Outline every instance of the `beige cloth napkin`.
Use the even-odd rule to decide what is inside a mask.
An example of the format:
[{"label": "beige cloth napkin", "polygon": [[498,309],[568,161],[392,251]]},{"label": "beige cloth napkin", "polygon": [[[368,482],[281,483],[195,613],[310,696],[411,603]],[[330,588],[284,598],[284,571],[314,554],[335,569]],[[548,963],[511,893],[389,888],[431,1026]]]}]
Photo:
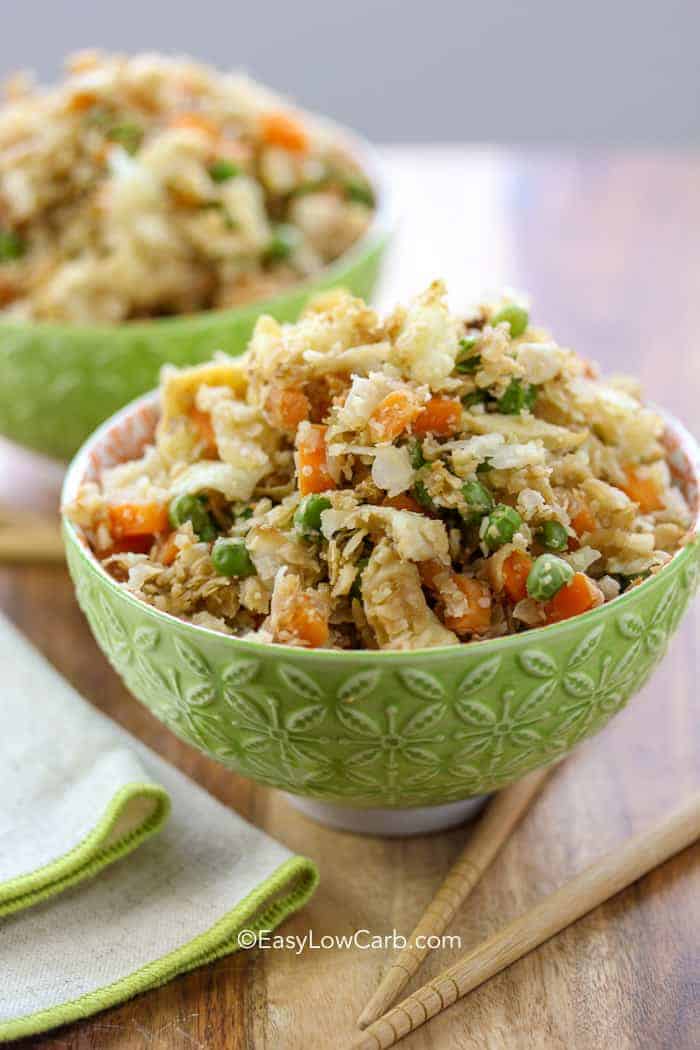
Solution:
[{"label": "beige cloth napkin", "polygon": [[239,947],[239,932],[270,930],[306,902],[317,884],[316,868],[241,819],[88,704],[4,618],[0,617],[0,811],[0,1041],[26,1036],[94,1013]]}]

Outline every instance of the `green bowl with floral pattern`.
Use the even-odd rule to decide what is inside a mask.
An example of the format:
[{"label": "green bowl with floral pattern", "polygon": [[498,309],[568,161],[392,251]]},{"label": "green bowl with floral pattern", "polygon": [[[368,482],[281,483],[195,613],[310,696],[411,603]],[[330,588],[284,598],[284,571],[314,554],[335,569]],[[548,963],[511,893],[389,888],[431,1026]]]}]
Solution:
[{"label": "green bowl with floral pattern", "polygon": [[97,426],[124,405],[157,385],[161,367],[167,362],[181,367],[207,361],[217,349],[234,355],[244,351],[259,315],[268,313],[281,321],[295,321],[310,298],[322,290],[341,286],[369,301],[377,282],[394,220],[388,189],[370,145],[337,127],[376,191],[377,208],[369,229],[356,244],[312,279],[301,282],[275,297],[236,308],[113,325],[88,326],[2,320],[0,313],[0,434],[30,448],[59,459],[69,459]]},{"label": "green bowl with floral pattern", "polygon": [[[564,755],[583,739],[597,732],[643,684],[661,658],[697,586],[700,569],[700,541],[696,526],[688,542],[661,571],[613,601],[571,620],[506,637],[463,645],[406,652],[314,651],[235,638],[179,620],[138,600],[104,571],[73,524],[63,521],[67,555],[79,602],[98,642],[129,690],[177,735],[238,773],[303,798],[302,807],[334,823],[357,828],[427,830],[468,813],[470,801]],[[96,476],[101,468],[139,455],[158,421],[157,398],[153,394],[131,405],[98,430],[76,457],[66,477],[62,502],[69,503],[83,478]],[[681,426],[668,418],[666,437],[673,472],[693,507],[698,507],[698,448]],[[350,808],[383,811],[380,823],[349,819]],[[423,816],[406,824],[398,811],[408,809]]]}]

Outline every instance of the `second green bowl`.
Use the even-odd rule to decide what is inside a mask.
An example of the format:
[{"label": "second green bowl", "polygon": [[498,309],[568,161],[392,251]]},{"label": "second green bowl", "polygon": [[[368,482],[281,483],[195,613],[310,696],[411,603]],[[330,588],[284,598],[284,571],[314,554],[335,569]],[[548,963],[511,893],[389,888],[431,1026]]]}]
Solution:
[{"label": "second green bowl", "polygon": [[299,284],[276,297],[237,308],[110,326],[75,326],[0,320],[0,433],[18,443],[58,459],[69,459],[98,425],[124,405],[157,384],[161,367],[168,362],[181,367],[207,361],[217,349],[233,355],[244,351],[259,315],[268,313],[280,321],[295,321],[312,295],[332,287],[342,287],[369,301],[376,284],[393,222],[387,190],[370,147],[345,133],[377,192],[377,210],[366,234],[346,253],[311,280]]}]

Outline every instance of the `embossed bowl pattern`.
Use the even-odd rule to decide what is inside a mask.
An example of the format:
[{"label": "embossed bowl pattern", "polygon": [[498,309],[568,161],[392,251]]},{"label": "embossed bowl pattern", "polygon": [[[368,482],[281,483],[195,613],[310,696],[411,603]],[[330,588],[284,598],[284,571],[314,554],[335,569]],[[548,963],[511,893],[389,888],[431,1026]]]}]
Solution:
[{"label": "embossed bowl pattern", "polygon": [[[288,792],[349,806],[399,808],[442,804],[484,794],[564,755],[580,741],[598,731],[642,686],[662,656],[699,582],[700,546],[697,534],[661,572],[612,602],[572,620],[516,635],[467,645],[404,653],[310,651],[237,639],[180,621],[139,601],[106,574],[71,523],[63,521],[67,555],[79,602],[98,642],[127,687],[177,735],[237,772]],[[81,478],[138,451],[153,428],[158,411],[152,395],[128,407],[90,439],[74,462],[65,481],[64,502],[70,498]],[[675,423],[669,435],[677,470],[693,500],[697,501],[697,447]]]},{"label": "embossed bowl pattern", "polygon": [[282,321],[295,321],[308,300],[319,291],[340,286],[369,301],[378,278],[394,220],[387,189],[369,145],[343,132],[378,190],[378,207],[370,228],[357,244],[314,278],[293,287],[271,299],[227,310],[203,312],[186,316],[123,323],[116,326],[80,326],[0,320],[0,433],[20,444],[59,459],[69,459],[95,428],[120,408],[157,384],[161,367],[166,363],[184,366],[208,360],[217,349],[234,355],[244,351],[258,317],[265,312]]}]

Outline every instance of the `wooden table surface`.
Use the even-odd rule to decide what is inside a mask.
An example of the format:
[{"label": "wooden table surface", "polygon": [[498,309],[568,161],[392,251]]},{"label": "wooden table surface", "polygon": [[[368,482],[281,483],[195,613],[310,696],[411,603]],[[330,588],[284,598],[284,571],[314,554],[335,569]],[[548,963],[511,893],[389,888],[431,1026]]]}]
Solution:
[{"label": "wooden table surface", "polygon": [[[416,149],[405,147],[384,152],[397,188],[403,223],[380,296],[383,306],[418,289],[435,275],[448,277],[456,306],[483,290],[507,283],[532,293],[534,315],[548,323],[560,339],[613,369],[639,373],[650,395],[697,431],[700,396],[700,157],[522,152],[452,148]],[[555,1048],[563,1050],[689,1049],[700,1047],[700,846],[693,847],[494,979],[402,1043],[406,1050]],[[237,777],[174,738],[123,688],[92,640],[63,567],[0,567],[0,605],[69,680],[89,699],[245,817],[319,864],[322,884],[310,906],[287,923],[284,932],[301,935],[408,932],[467,838],[469,828],[403,841],[362,838],[325,829],[299,816],[279,794]],[[462,952],[623,839],[654,821],[700,787],[700,721],[697,702],[699,617],[697,601],[651,684],[594,740],[584,743],[555,775],[450,931],[461,937]],[[244,951],[86,1021],[21,1045],[48,1048],[123,1050],[341,1050],[353,1041],[355,1019],[388,963],[390,950]],[[53,465],[0,445],[0,501],[52,507],[60,473]],[[430,959],[420,976],[425,980],[461,954],[456,946]]]}]

